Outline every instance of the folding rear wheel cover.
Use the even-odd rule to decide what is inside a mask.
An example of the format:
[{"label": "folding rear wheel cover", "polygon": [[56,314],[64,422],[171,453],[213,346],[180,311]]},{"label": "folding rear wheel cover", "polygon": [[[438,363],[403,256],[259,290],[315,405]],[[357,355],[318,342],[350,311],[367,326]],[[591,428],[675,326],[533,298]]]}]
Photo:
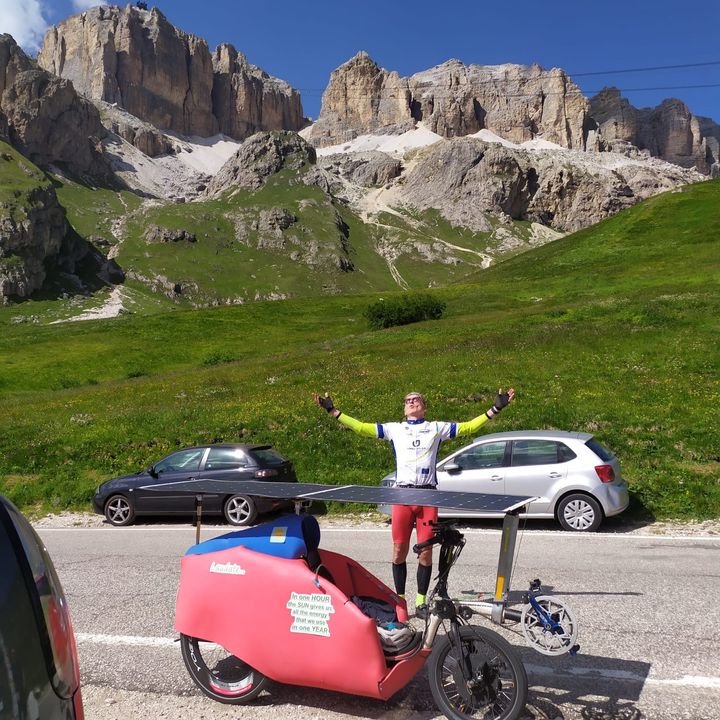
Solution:
[{"label": "folding rear wheel cover", "polygon": [[221,646],[185,635],[181,635],[181,647],[184,663],[193,680],[206,695],[219,702],[227,704],[242,704],[254,700],[262,691],[267,683],[267,678],[248,664],[224,650]]}]

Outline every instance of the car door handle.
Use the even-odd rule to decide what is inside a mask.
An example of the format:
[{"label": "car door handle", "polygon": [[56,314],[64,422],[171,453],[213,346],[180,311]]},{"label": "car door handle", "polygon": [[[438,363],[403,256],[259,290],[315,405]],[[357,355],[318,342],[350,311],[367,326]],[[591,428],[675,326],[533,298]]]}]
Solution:
[{"label": "car door handle", "polygon": [[503,480],[503,476],[494,475],[490,477],[490,480],[493,482],[497,482]]},{"label": "car door handle", "polygon": [[555,479],[561,478],[564,476],[560,473],[556,472],[550,472],[549,475],[549,477]]}]

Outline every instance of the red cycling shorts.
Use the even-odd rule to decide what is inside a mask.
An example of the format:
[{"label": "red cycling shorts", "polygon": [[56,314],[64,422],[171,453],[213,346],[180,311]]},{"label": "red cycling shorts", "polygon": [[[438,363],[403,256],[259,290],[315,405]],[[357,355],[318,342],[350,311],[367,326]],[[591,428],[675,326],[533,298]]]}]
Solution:
[{"label": "red cycling shorts", "polygon": [[413,528],[416,529],[417,542],[421,543],[432,538],[433,534],[431,523],[437,521],[438,511],[437,507],[392,505],[392,541],[396,544],[409,544]]}]

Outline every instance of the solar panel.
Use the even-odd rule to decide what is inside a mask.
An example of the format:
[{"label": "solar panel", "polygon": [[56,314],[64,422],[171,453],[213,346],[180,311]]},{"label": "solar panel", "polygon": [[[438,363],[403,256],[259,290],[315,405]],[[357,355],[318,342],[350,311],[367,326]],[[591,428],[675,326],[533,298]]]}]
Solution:
[{"label": "solar panel", "polygon": [[149,484],[140,488],[147,491],[158,491],[165,492],[172,491],[202,494],[243,494],[284,499],[298,498],[316,489],[322,490],[332,486],[319,484],[257,481],[221,480],[209,478],[199,478],[187,480]]},{"label": "solar panel", "polygon": [[359,486],[340,487],[317,495],[318,499],[322,498],[339,501],[385,504],[412,505],[504,513],[527,504],[533,497],[488,494],[484,493],[444,491],[432,489],[423,489]]},{"label": "solar panel", "polygon": [[465,492],[454,492],[429,489],[399,488],[351,485],[341,486],[319,484],[252,481],[230,481],[207,479],[193,480],[146,485],[145,490],[193,492],[199,494],[218,494],[235,493],[283,499],[314,500],[326,500],[380,504],[415,505],[454,509],[506,513],[526,505],[534,497]]}]

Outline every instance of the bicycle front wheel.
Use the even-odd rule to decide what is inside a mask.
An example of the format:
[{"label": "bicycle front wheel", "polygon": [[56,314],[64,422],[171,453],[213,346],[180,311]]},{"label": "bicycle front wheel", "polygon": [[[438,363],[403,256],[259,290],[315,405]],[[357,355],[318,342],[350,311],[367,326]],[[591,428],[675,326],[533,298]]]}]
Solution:
[{"label": "bicycle front wheel", "polygon": [[[469,718],[487,720],[515,720],[519,718],[526,704],[528,688],[527,675],[519,655],[511,645],[495,632],[474,626],[461,626],[459,630],[462,658],[452,645],[447,635],[437,640],[429,660],[428,671],[432,695],[439,709],[451,720],[465,720]],[[463,676],[462,663],[466,663],[470,673],[470,680],[466,681]]]},{"label": "bicycle front wheel", "polygon": [[184,663],[193,680],[206,695],[219,702],[229,704],[241,704],[249,702],[256,698],[267,684],[267,678],[242,660],[231,654],[219,645],[181,634],[180,642]]}]

